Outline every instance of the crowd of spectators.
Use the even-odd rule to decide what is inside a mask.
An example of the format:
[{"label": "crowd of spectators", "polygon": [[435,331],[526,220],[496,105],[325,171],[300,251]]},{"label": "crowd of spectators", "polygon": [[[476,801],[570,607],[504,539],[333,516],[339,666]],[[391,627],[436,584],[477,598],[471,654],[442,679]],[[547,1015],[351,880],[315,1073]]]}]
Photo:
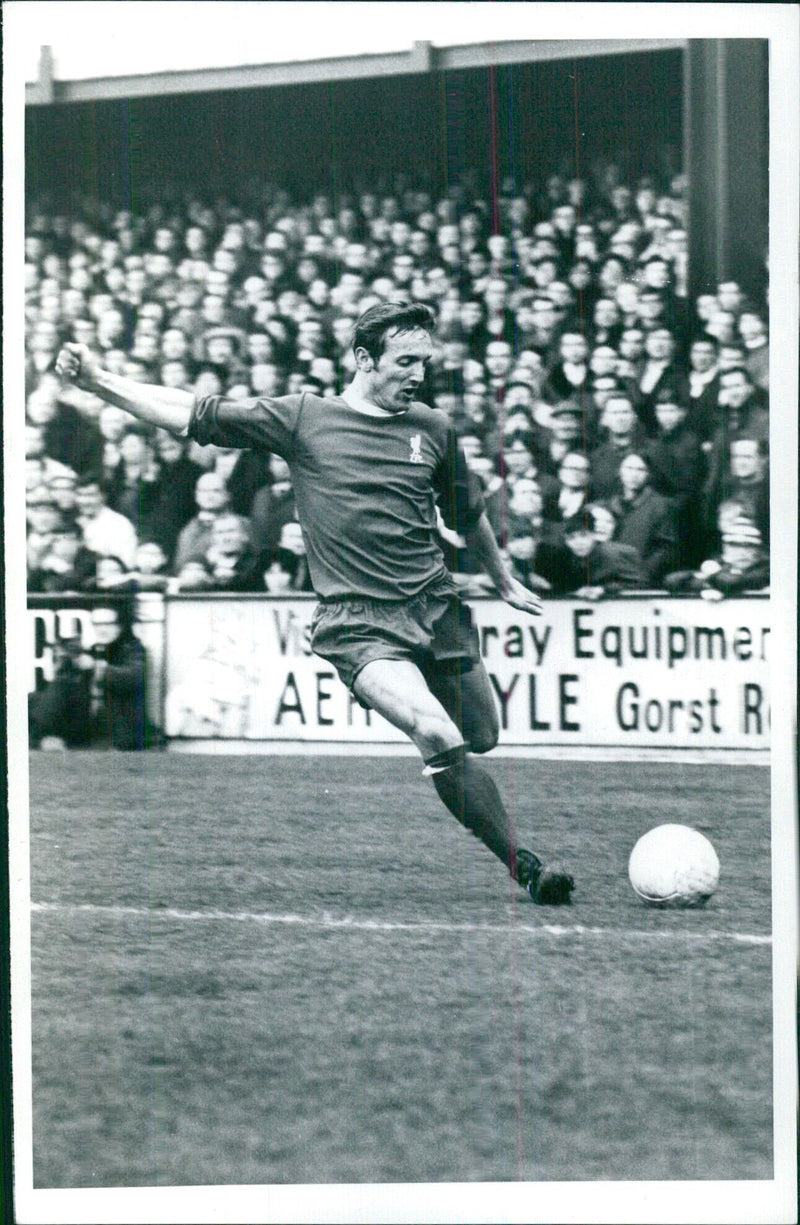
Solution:
[{"label": "crowd of spectators", "polygon": [[[646,176],[628,186],[615,164],[606,164],[584,180],[554,175],[543,185],[505,185],[492,202],[457,184],[442,199],[404,183],[394,189],[300,201],[267,187],[257,203],[210,202],[165,187],[163,200],[134,213],[88,199],[73,201],[68,214],[44,198],[30,204],[25,241],[28,577],[30,591],[308,591],[310,579],[287,466],[281,458],[194,444],[140,425],[121,410],[59,382],[53,368],[64,341],[85,343],[109,369],[133,379],[237,398],[303,392],[335,397],[353,374],[352,324],[366,307],[382,300],[415,299],[437,310],[436,353],[423,399],[452,418],[500,543],[521,578],[545,592],[593,597],[626,590],[664,589],[716,598],[769,584],[768,343],[765,305],[750,301],[732,279],[693,300],[688,297],[685,181]],[[468,591],[482,589],[467,549],[441,524],[443,550]]]}]

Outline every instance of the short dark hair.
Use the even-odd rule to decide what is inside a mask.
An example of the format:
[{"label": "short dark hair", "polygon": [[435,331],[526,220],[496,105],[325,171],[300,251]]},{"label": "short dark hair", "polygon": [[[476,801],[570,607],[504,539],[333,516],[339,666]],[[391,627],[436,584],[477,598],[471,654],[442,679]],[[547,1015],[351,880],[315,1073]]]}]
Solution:
[{"label": "short dark hair", "polygon": [[432,309],[424,303],[414,302],[391,301],[377,304],[367,309],[356,321],[353,338],[353,351],[362,346],[377,363],[384,350],[385,335],[394,328],[400,333],[420,329],[430,333],[435,327],[436,318]]}]

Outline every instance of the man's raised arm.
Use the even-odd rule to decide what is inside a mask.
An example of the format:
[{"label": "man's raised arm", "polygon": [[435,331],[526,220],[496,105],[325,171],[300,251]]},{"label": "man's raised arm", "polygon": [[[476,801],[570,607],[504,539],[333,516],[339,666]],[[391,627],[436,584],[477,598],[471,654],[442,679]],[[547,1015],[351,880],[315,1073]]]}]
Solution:
[{"label": "man's raised arm", "polygon": [[182,390],[142,384],[130,379],[112,374],[104,369],[86,346],[68,342],[61,350],[56,361],[56,370],[59,376],[121,408],[143,421],[179,435],[186,435],[195,401],[193,393]]}]

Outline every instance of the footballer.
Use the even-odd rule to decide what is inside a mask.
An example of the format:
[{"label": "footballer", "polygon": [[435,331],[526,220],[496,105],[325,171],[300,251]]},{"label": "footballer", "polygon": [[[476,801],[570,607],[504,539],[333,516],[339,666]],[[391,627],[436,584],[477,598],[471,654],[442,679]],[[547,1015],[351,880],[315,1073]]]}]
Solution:
[{"label": "footballer", "polygon": [[356,374],[341,396],[322,398],[311,393],[237,400],[215,395],[197,399],[192,392],[144,385],[104,370],[86,347],[70,343],[61,350],[55,367],[61,376],[150,424],[205,444],[277,453],[289,464],[317,604],[312,621],[312,649],[332,664],[357,699],[404,732],[418,748],[439,797],[454,816],[486,845],[537,904],[568,904],[574,885],[572,876],[517,843],[514,826],[491,776],[473,758],[494,748],[499,732],[496,708],[468,606],[462,602],[437,542],[436,506],[448,527],[463,535],[502,598],[514,608],[538,616],[541,601],[508,572],[485,512],[477,481],[470,475],[448,417],[417,399],[432,352],[433,311],[421,303],[387,302],[368,308],[355,323],[353,342]]}]

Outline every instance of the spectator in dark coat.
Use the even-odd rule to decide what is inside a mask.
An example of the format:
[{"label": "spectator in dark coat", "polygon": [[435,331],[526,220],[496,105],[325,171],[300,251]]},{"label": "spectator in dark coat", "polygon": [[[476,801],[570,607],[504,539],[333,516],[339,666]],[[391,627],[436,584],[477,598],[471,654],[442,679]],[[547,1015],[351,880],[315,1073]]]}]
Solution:
[{"label": "spectator in dark coat", "polygon": [[536,452],[541,471],[556,478],[564,456],[573,451],[584,451],[597,430],[595,410],[588,397],[581,404],[568,400],[560,401],[550,410],[550,426],[537,429]]},{"label": "spectator in dark coat", "polygon": [[127,428],[119,441],[120,461],[106,487],[106,501],[111,509],[127,518],[133,525],[139,538],[148,537],[151,533],[151,519],[158,500],[158,470],[147,430],[135,424]]},{"label": "spectator in dark coat", "polygon": [[587,511],[573,519],[566,528],[563,542],[552,544],[544,541],[537,549],[535,555],[536,572],[547,581],[554,594],[572,594],[582,598],[595,600],[621,591],[644,588],[647,584],[644,568],[635,547],[607,540],[609,512],[607,508],[589,506]]},{"label": "spectator in dark coat", "polygon": [[738,328],[746,349],[746,357],[745,364],[755,384],[767,392],[769,388],[769,342],[766,327],[760,315],[752,310],[744,309],[739,317]]},{"label": "spectator in dark coat", "polygon": [[655,431],[655,416],[654,409],[656,398],[661,391],[667,389],[684,402],[686,395],[686,381],[675,360],[675,342],[672,334],[667,328],[659,327],[648,333],[645,340],[646,361],[638,381],[635,407],[638,417],[649,434]]},{"label": "spectator in dark coat", "polygon": [[744,367],[735,367],[720,373],[720,388],[717,415],[717,425],[712,435],[709,456],[708,475],[704,491],[704,500],[713,526],[714,509],[725,495],[725,487],[729,474],[731,444],[739,438],[756,439],[766,447],[769,443],[769,412],[760,406],[750,374]]},{"label": "spectator in dark coat", "polygon": [[705,470],[705,459],[699,439],[687,424],[687,410],[670,391],[664,390],[658,395],[655,407],[657,426],[657,436],[646,444],[645,452],[650,464],[652,485],[656,492],[670,498],[675,506],[681,551],[681,563],[690,565],[699,560],[698,551],[702,549],[701,530],[701,493]]},{"label": "spectator in dark coat", "polygon": [[150,517],[150,537],[160,544],[168,558],[172,558],[180,531],[189,522],[196,510],[195,493],[198,480],[203,474],[203,469],[187,457],[187,443],[164,430],[159,430],[154,438],[158,461],[157,496]]},{"label": "spectator in dark coat", "polygon": [[44,438],[44,453],[50,458],[81,474],[99,470],[102,460],[103,443],[96,425],[72,406],[58,402],[58,387],[45,382],[29,395],[27,403],[27,419],[32,424],[42,427]]},{"label": "spectator in dark coat", "polygon": [[549,371],[543,387],[544,397],[552,404],[570,397],[577,397],[586,386],[589,375],[587,342],[579,332],[564,332],[559,343],[559,358]]},{"label": "spectator in dark coat", "polygon": [[160,736],[149,723],[146,707],[146,662],[145,649],[132,630],[129,607],[121,608],[97,608],[92,611],[92,620],[96,641],[92,683],[93,731],[95,740],[120,750],[139,750],[160,743]]},{"label": "spectator in dark coat", "polygon": [[549,521],[560,526],[563,531],[574,520],[584,512],[588,502],[588,491],[590,475],[590,466],[588,458],[582,451],[569,451],[562,460],[558,470],[558,486],[544,502],[544,515]]},{"label": "spectator in dark coat", "polygon": [[646,446],[648,437],[638,421],[629,397],[621,392],[609,397],[601,422],[607,432],[607,440],[590,453],[591,476],[590,493],[592,500],[608,500],[618,489],[619,467],[625,456]]},{"label": "spectator in dark coat", "polygon": [[264,590],[263,567],[259,565],[259,557],[249,544],[249,520],[232,513],[224,513],[215,517],[211,529],[211,539],[203,559],[211,577],[212,589],[239,592]]},{"label": "spectator in dark coat", "polygon": [[178,575],[188,561],[203,560],[211,541],[212,524],[218,515],[229,510],[230,502],[229,494],[221,477],[215,472],[206,472],[198,479],[195,491],[197,513],[180,532],[172,564],[172,573]]},{"label": "spectator in dark coat", "polygon": [[97,557],[83,545],[82,531],[74,524],[60,523],[51,537],[46,551],[36,559],[35,568],[28,568],[28,592],[49,593],[80,592],[94,578]]},{"label": "spectator in dark coat", "polygon": [[283,525],[296,519],[295,497],[286,461],[273,453],[269,457],[271,483],[260,488],[253,499],[250,518],[250,542],[256,553],[273,553],[278,549]]},{"label": "spectator in dark coat", "polygon": [[726,501],[719,509],[719,526],[721,530],[721,542],[719,551],[705,561],[695,570],[684,570],[671,573],[665,577],[664,584],[672,593],[698,594],[708,599],[719,599],[747,591],[762,590],[769,585],[770,577],[770,562],[768,549],[764,547],[758,532],[747,519],[742,517],[741,508],[737,503]]},{"label": "spectator in dark coat", "polygon": [[615,542],[634,546],[643,562],[648,583],[657,587],[666,573],[675,569],[678,558],[678,541],[675,511],[669,500],[656,493],[650,484],[650,468],[645,455],[633,452],[623,459],[619,472],[621,491],[610,499],[610,507],[618,519]]},{"label": "spectator in dark coat", "polygon": [[717,425],[717,409],[719,390],[718,348],[715,340],[711,337],[703,337],[693,342],[689,356],[690,363],[688,397],[690,425],[702,442],[708,441]]}]

